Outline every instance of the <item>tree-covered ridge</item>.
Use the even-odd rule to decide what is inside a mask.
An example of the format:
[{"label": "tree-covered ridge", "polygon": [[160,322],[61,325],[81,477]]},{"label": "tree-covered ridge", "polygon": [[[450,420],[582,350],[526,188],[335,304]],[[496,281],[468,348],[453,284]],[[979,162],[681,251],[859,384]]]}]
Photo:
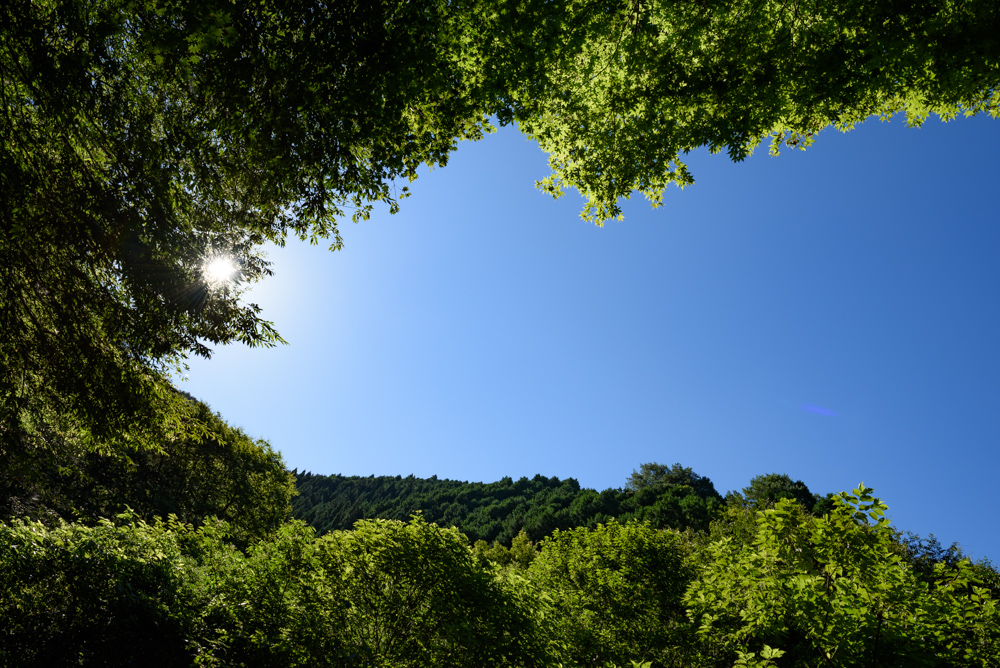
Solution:
[{"label": "tree-covered ridge", "polygon": [[531,540],[539,540],[555,531],[581,527],[594,527],[613,518],[620,522],[647,521],[656,528],[705,530],[713,516],[725,503],[709,480],[678,464],[668,467],[656,464],[643,464],[642,473],[649,467],[659,467],[662,479],[642,481],[631,480],[627,488],[611,488],[601,491],[581,487],[577,479],[537,476],[515,480],[507,476],[494,483],[468,482],[395,476],[321,476],[305,473],[296,474],[297,497],[292,501],[293,516],[308,523],[320,532],[348,529],[358,520],[375,518],[405,520],[419,510],[428,521],[444,526],[455,526],[472,540],[497,541],[509,545],[522,529]]}]

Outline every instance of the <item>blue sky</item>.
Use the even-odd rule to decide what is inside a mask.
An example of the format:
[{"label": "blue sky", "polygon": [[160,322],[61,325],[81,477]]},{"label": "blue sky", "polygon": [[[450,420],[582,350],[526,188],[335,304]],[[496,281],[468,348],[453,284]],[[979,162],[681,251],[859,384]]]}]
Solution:
[{"label": "blue sky", "polygon": [[899,117],[888,124],[873,120],[846,135],[827,129],[812,148],[772,158],[763,150],[741,165],[703,152],[688,157],[697,184],[667,193],[664,206],[653,211],[640,196],[625,204],[626,220],[597,228],[578,219],[583,200],[573,191],[557,202],[534,189],[533,182],[547,174],[545,155],[512,128],[459,148],[446,167],[421,176],[399,214],[378,213],[367,223],[341,223],[346,246],[340,253],[296,242],[270,252],[276,276],[254,288],[248,299],[260,304],[290,345],[267,351],[225,346],[210,361],[190,360],[189,379],[179,385],[254,437],[264,438],[282,452],[289,468],[347,475],[413,475],[479,481],[534,475],[576,477],[585,487],[619,487],[641,462],[681,463],[712,479],[720,492],[742,488],[757,473],[784,472],[820,493],[852,488],[862,481],[883,497],[897,526],[962,544],[974,556],[1000,561],[995,480],[1000,439],[1000,216],[997,209],[1000,122],[984,117],[908,129]]}]

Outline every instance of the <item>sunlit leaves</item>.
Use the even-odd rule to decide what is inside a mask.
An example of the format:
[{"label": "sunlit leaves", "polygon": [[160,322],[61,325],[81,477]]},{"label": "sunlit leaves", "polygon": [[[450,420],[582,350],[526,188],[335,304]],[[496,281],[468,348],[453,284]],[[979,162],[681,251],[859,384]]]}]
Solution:
[{"label": "sunlit leaves", "polygon": [[531,564],[528,574],[531,581],[552,596],[554,636],[565,645],[556,644],[558,652],[579,665],[625,664],[628,660],[652,660],[656,665],[668,665],[677,652],[676,646],[685,642],[686,622],[680,600],[691,575],[678,535],[671,532],[654,530],[647,524],[631,523],[624,525],[612,521],[592,529],[581,528],[555,533],[541,543],[541,553]]},{"label": "sunlit leaves", "polygon": [[565,187],[576,187],[587,201],[583,217],[598,223],[621,216],[620,202],[637,190],[659,206],[666,185],[685,186],[693,182],[682,156],[701,147],[743,161],[764,139],[771,138],[771,150],[808,147],[824,127],[848,129],[869,116],[905,111],[909,123],[916,126],[932,112],[948,119],[959,113],[1000,115],[996,100],[1000,74],[1000,39],[996,35],[997,8],[985,2],[957,3],[943,1],[903,7],[890,2],[752,2],[743,0],[715,3],[653,1],[601,3],[579,0],[562,3],[530,3],[538,15],[550,17],[546,25],[499,33],[496,38],[515,51],[529,39],[538,45],[524,57],[536,60],[518,89],[509,91],[510,117],[549,154],[552,175],[538,182],[541,189],[557,197]]},{"label": "sunlit leaves", "polygon": [[836,496],[832,511],[821,518],[810,516],[793,500],[778,501],[772,509],[757,511],[757,531],[752,543],[742,544],[724,537],[708,546],[701,574],[687,591],[686,602],[706,641],[735,655],[745,647],[758,647],[765,643],[784,650],[789,666],[805,666],[831,661],[833,665],[853,666],[869,661],[885,666],[936,665],[988,665],[998,659],[996,640],[1000,627],[993,605],[976,586],[970,563],[963,562],[954,567],[938,564],[938,580],[932,587],[921,581],[894,549],[891,529],[885,517],[886,506],[862,484],[856,490]]}]

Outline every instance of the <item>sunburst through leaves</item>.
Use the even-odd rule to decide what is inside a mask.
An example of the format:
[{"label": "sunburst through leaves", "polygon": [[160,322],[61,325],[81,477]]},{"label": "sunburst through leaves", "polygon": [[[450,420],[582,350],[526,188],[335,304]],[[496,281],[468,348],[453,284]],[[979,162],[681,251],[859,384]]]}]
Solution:
[{"label": "sunburst through leaves", "polygon": [[228,256],[216,256],[206,261],[202,269],[205,280],[210,284],[216,286],[223,286],[231,283],[234,279],[236,274],[237,268],[232,258]]}]

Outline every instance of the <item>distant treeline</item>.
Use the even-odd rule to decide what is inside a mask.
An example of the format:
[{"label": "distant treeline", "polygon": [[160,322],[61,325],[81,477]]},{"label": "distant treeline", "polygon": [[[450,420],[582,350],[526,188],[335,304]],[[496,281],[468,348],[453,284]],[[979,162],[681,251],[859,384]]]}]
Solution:
[{"label": "distant treeline", "polygon": [[725,499],[708,478],[678,464],[669,467],[651,462],[633,473],[622,488],[597,490],[581,487],[577,479],[539,476],[514,480],[510,476],[493,483],[469,482],[416,477],[317,475],[293,470],[299,495],[292,500],[293,516],[313,526],[319,533],[350,529],[358,520],[379,518],[405,521],[419,510],[427,521],[446,527],[455,526],[473,541],[481,540],[509,545],[522,529],[535,542],[556,531],[580,527],[594,528],[613,518],[624,524],[630,521],[649,522],[652,528],[705,531],[718,511],[727,504],[757,504],[791,497],[812,511],[825,499],[812,494],[801,481],[792,481],[787,475],[771,474],[756,477],[742,493],[731,492]]}]

